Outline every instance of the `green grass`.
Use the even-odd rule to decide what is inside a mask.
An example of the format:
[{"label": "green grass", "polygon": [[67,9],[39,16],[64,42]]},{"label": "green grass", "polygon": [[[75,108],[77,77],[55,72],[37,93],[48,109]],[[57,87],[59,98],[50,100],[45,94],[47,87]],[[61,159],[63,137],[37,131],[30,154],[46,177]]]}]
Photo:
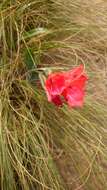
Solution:
[{"label": "green grass", "polygon": [[[0,3],[0,190],[43,190],[47,189],[54,190],[107,190],[107,174],[106,170],[107,156],[107,134],[107,113],[106,106],[107,102],[106,77],[107,79],[106,48],[107,29],[106,18],[107,14],[105,8],[105,3],[93,3],[93,7],[89,0],[56,0],[20,0],[10,1],[6,0]],[[48,102],[43,87],[45,78],[49,72],[59,70],[68,70],[81,63],[85,65],[89,79],[87,86],[87,95],[83,109],[71,109],[64,105],[63,108],[58,108]],[[66,170],[70,173],[69,180]],[[42,84],[39,84],[39,79]]]}]

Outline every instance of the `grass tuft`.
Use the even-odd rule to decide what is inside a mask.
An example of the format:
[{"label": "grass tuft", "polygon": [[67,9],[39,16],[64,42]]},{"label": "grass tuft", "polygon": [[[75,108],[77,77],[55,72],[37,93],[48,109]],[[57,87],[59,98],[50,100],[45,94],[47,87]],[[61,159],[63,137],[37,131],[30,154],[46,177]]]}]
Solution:
[{"label": "grass tuft", "polygon": [[[107,190],[107,174],[106,170],[107,164],[107,150],[106,146],[107,142],[106,128],[107,119],[106,100],[107,96],[106,83],[107,75],[106,52],[107,24],[106,2],[98,0],[90,2],[89,0],[37,0],[19,0],[11,1],[6,0],[0,3],[0,95],[0,190],[43,190],[47,189],[54,190],[99,190]],[[89,79],[87,86],[87,95],[83,109],[70,109],[65,105],[60,109],[47,102],[46,95],[40,83],[47,75],[51,71],[68,70],[82,63],[85,66]]]}]

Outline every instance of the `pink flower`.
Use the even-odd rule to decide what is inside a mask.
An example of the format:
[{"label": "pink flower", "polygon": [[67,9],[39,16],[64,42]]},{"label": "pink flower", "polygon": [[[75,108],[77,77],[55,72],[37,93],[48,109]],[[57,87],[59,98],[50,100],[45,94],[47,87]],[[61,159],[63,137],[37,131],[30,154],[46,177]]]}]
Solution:
[{"label": "pink flower", "polygon": [[66,101],[67,102],[69,106],[74,107],[80,107],[83,105],[85,93],[85,85],[88,78],[87,77],[85,73],[84,74],[84,69],[83,65],[80,65],[80,66],[67,72],[62,72],[50,74],[47,79],[45,85],[45,87],[48,99],[49,102],[53,102],[55,105],[60,106]]}]

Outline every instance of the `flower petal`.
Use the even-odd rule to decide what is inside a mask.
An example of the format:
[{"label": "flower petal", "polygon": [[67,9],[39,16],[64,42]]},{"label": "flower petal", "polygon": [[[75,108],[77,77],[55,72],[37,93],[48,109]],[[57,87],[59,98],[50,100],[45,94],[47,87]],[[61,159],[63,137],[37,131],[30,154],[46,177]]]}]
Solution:
[{"label": "flower petal", "polygon": [[65,94],[63,94],[63,95],[68,103],[69,106],[74,107],[81,107],[83,104],[84,98],[84,94],[85,96],[84,90],[82,90],[76,87],[72,87],[74,88],[67,88],[65,92]]},{"label": "flower petal", "polygon": [[45,88],[46,86],[46,91],[48,91],[48,95],[49,94],[53,96],[56,95],[60,95],[65,88],[65,79],[63,73],[58,73],[50,75],[49,75],[48,79],[46,81]]},{"label": "flower petal", "polygon": [[78,88],[80,88],[80,89],[85,87],[86,82],[88,79],[86,75],[81,75],[81,76],[72,82],[71,85],[72,87],[75,86]]},{"label": "flower petal", "polygon": [[63,103],[62,102],[60,96],[55,96],[52,98],[52,102],[57,106],[62,106]]},{"label": "flower petal", "polygon": [[66,86],[68,86],[74,81],[81,77],[81,74],[82,76],[84,71],[84,67],[85,66],[81,65],[80,66],[69,71],[65,73],[66,79]]}]

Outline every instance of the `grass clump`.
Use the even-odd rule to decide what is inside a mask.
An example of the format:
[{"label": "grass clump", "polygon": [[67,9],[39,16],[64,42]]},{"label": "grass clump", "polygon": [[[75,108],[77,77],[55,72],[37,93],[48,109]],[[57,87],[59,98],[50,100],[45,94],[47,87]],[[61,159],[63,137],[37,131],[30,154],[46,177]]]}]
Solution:
[{"label": "grass clump", "polygon": [[[105,5],[104,1],[93,3],[93,9],[89,1],[84,1],[78,0],[74,1],[52,0],[24,0],[6,1],[0,3],[0,58],[0,125],[0,180],[1,190],[17,190],[21,189],[26,190],[36,189],[41,190],[49,189],[58,190],[76,189],[93,190],[103,189],[106,190],[107,186],[107,176],[106,169],[107,156],[106,142],[107,144],[106,125],[107,120],[106,101],[106,42],[105,44],[107,26],[106,25],[106,19]],[[89,78],[86,102],[82,109],[70,109],[65,106],[59,109],[47,102],[45,93],[41,86],[40,80],[42,83],[43,75],[47,75],[48,72],[58,70],[67,70],[81,63],[85,65]]]}]

